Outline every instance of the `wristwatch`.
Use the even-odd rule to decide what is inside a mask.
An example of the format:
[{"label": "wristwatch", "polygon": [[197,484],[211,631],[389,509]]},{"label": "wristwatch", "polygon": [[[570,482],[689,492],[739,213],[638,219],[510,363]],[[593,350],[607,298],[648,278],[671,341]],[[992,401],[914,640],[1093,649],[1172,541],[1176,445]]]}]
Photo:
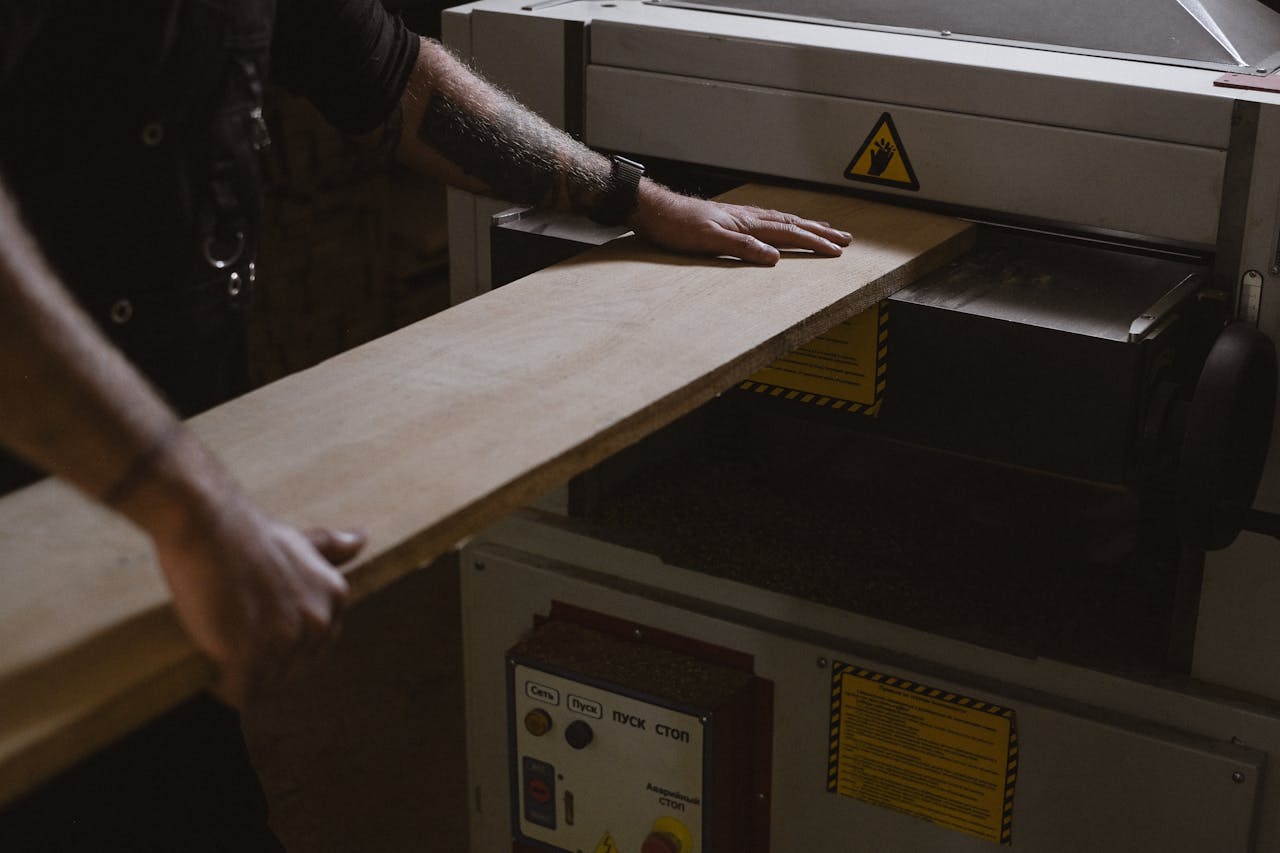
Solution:
[{"label": "wristwatch", "polygon": [[619,155],[612,155],[611,160],[611,174],[609,187],[590,214],[589,218],[603,225],[615,226],[624,224],[635,210],[638,202],[638,190],[640,182],[645,173],[644,165]]}]

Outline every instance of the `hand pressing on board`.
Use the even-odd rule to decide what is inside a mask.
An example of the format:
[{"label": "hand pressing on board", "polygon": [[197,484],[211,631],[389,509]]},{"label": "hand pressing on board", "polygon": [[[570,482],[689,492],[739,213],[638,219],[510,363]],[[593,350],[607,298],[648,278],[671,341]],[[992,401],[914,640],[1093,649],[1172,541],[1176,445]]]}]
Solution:
[{"label": "hand pressing on board", "polygon": [[678,194],[649,181],[641,183],[637,208],[630,222],[639,235],[661,247],[681,253],[707,255],[728,255],[753,263],[770,266],[777,263],[782,249],[806,250],[828,257],[838,257],[853,240],[850,234],[831,227],[827,223],[810,220],[797,215],[747,206],[723,203]]},{"label": "hand pressing on board", "polygon": [[605,225],[626,225],[659,247],[686,254],[731,255],[752,263],[772,265],[778,262],[780,249],[799,249],[836,257],[852,241],[849,234],[793,214],[729,204],[681,195],[650,179],[637,177],[644,172],[641,164],[613,157],[594,151],[548,122],[483,78],[436,41],[424,38],[402,102],[403,125],[396,154],[407,166],[459,188],[512,202],[586,216]]}]

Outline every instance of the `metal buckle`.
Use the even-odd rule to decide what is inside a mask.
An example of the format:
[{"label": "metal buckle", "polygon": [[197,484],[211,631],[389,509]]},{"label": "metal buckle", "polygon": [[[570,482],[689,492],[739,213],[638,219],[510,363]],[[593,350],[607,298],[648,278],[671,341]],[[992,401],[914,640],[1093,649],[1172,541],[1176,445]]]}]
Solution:
[{"label": "metal buckle", "polygon": [[214,235],[206,236],[203,245],[203,254],[206,261],[213,269],[221,270],[236,263],[241,257],[246,244],[245,234],[238,230],[234,236],[235,244],[233,249],[226,257],[220,258],[214,256]]}]

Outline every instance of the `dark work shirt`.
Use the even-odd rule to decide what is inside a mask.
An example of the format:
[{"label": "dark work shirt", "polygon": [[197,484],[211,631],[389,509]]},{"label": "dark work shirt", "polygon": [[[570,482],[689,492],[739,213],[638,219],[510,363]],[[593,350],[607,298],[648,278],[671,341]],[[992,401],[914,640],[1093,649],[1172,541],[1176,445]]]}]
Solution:
[{"label": "dark work shirt", "polygon": [[[418,38],[373,0],[0,0],[0,176],[49,262],[91,317],[185,417],[250,388],[247,336],[260,201],[259,163],[265,128],[261,113],[261,86],[269,76],[313,102],[327,119],[346,132],[365,133],[384,123],[400,98],[418,54]],[[0,489],[31,478],[0,451]]]},{"label": "dark work shirt", "polygon": [[[375,0],[239,0],[241,5],[276,7],[271,50],[274,79],[312,100],[330,122],[349,133],[362,133],[377,128],[397,102],[417,54],[417,37]],[[74,89],[111,91],[122,107],[149,94],[138,85],[158,66],[166,22],[184,0],[133,0],[126,4],[103,3],[99,0],[0,0],[0,90],[6,87],[25,64],[33,62],[52,75],[45,80],[51,94],[74,94]],[[186,4],[218,5],[207,0],[185,0]]]},{"label": "dark work shirt", "polygon": [[418,53],[418,37],[407,30],[399,19],[388,14],[376,0],[280,0],[272,50],[272,74],[285,86],[314,102],[328,121],[349,133],[366,133],[380,126],[398,101]]},{"label": "dark work shirt", "polygon": [[[158,325],[144,330],[148,316],[170,312],[166,296],[200,283],[208,286],[189,300],[205,315],[204,298],[219,302],[231,272],[247,279],[260,198],[256,169],[266,127],[253,106],[268,75],[312,101],[329,121],[349,133],[369,132],[384,122],[398,101],[417,56],[419,39],[375,0],[175,0],[0,0],[0,174],[53,267],[110,334],[125,346],[166,334]],[[120,329],[113,329],[108,317],[124,298],[136,309]],[[171,318],[163,326],[181,338],[186,335]]]},{"label": "dark work shirt", "polygon": [[[417,57],[418,39],[372,0],[0,0],[0,175],[47,258],[88,312],[183,414],[191,414],[246,388],[245,333],[257,207],[260,202],[257,161],[262,149],[261,86],[269,73],[313,102],[330,121],[347,132],[366,133],[384,122],[397,102]],[[235,715],[200,696],[0,813],[0,848],[7,850],[281,850],[266,824],[265,804],[248,762]],[[31,479],[34,472],[0,450],[0,493]]]}]

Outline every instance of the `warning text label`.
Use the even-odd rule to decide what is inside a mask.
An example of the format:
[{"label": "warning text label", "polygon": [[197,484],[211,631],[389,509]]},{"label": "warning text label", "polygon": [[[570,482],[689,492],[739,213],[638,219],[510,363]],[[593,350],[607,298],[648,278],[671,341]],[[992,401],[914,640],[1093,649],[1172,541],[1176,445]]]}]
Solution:
[{"label": "warning text label", "polygon": [[1017,763],[1016,719],[1012,710],[872,671],[837,663],[833,671],[832,720],[832,747],[829,788],[839,794],[903,812],[977,837],[1010,844]]}]

